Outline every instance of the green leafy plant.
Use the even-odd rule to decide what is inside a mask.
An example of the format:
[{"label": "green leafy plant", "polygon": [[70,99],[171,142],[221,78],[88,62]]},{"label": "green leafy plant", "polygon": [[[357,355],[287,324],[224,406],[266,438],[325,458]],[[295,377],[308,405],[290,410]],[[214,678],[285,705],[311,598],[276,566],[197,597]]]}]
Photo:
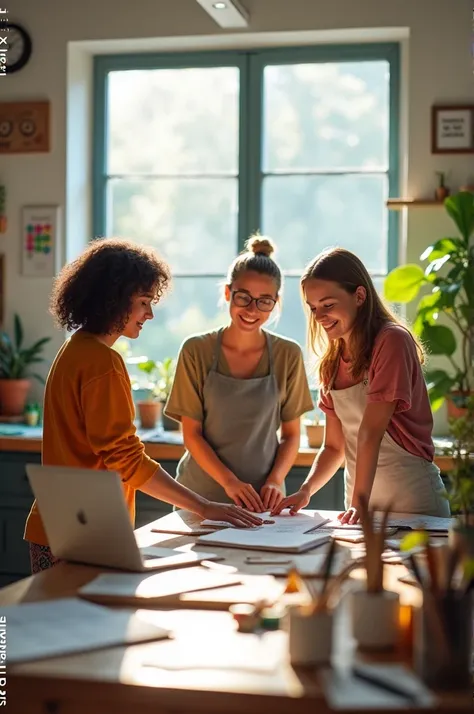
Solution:
[{"label": "green leafy plant", "polygon": [[0,379],[17,380],[28,378],[30,376],[35,378],[44,384],[44,378],[39,374],[29,372],[32,365],[45,362],[47,360],[40,356],[46,343],[50,341],[51,337],[46,337],[39,340],[29,347],[23,347],[24,333],[22,323],[19,316],[15,313],[14,320],[14,334],[13,339],[4,331],[0,332]]},{"label": "green leafy plant", "polygon": [[138,368],[148,376],[150,387],[150,399],[165,402],[169,395],[173,382],[176,366],[176,360],[169,357],[157,362],[147,359],[137,364]]},{"label": "green leafy plant", "polygon": [[[465,407],[466,401],[474,386],[472,363],[472,353],[474,338],[474,246],[469,243],[474,231],[474,194],[467,192],[461,192],[444,200],[445,209],[457,227],[460,236],[441,238],[428,247],[420,256],[420,260],[429,262],[424,270],[419,264],[409,264],[393,269],[384,282],[384,293],[387,300],[397,303],[409,303],[418,298],[421,289],[428,287],[429,291],[418,300],[413,328],[431,355],[445,356],[451,364],[451,371],[440,369],[427,371],[426,378],[432,409],[438,409],[450,393],[455,393],[457,406]],[[439,317],[444,315],[451,325],[439,324]],[[460,358],[454,356],[459,345]]]},{"label": "green leafy plant", "polygon": [[464,526],[474,525],[472,521],[472,514],[474,514],[474,396],[470,396],[467,401],[465,415],[450,420],[450,432],[452,436],[452,445],[445,449],[445,453],[452,457],[454,466],[448,475],[449,479],[448,497],[454,514],[460,514]]}]

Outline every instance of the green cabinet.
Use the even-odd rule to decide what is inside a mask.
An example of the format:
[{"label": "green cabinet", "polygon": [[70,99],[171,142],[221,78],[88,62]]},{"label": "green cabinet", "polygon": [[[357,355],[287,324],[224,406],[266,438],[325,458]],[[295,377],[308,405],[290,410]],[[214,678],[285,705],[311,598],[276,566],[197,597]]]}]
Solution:
[{"label": "green cabinet", "polygon": [[[33,497],[27,477],[25,467],[27,463],[40,463],[41,459],[40,454],[21,452],[0,452],[0,587],[30,575],[29,546],[23,539],[25,521],[33,501]],[[170,512],[172,507],[168,504],[137,491],[136,506],[136,527],[140,527]],[[343,507],[343,476],[341,471],[317,494],[311,499],[310,508],[338,509]],[[293,493],[307,476],[308,468],[294,467],[287,478],[287,493]],[[171,474],[175,475],[177,462],[162,462],[162,466]]]}]

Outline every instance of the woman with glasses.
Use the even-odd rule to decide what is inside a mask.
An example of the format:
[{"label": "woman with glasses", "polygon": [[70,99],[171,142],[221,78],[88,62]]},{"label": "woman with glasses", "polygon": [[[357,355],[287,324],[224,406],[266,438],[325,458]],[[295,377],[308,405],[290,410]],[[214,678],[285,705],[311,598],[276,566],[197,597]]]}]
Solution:
[{"label": "woman with glasses", "polygon": [[229,306],[229,323],[220,329],[190,337],[182,344],[173,386],[165,411],[170,418],[181,421],[186,451],[177,468],[177,481],[207,498],[235,503],[258,513],[277,507],[284,495],[284,481],[295,460],[300,443],[300,416],[313,408],[300,346],[294,342],[263,329],[279,302],[282,278],[280,269],[272,257],[274,246],[269,239],[256,235],[247,241],[245,251],[234,260],[229,269],[225,287],[225,299]]}]

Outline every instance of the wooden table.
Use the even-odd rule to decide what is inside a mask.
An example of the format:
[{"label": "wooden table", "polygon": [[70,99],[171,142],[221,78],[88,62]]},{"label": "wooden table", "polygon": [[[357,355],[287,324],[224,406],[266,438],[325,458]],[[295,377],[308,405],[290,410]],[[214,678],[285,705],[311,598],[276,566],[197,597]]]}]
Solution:
[{"label": "wooden table", "polygon": [[[287,661],[287,639],[284,631],[268,633],[262,638],[236,633],[230,613],[221,611],[181,610],[162,610],[154,611],[159,625],[171,624],[175,640],[122,647],[12,666],[8,669],[7,714],[172,714],[204,713],[262,714],[325,714],[332,711],[325,699],[319,673],[290,667]],[[63,564],[0,590],[0,607],[15,603],[40,601],[75,595],[77,589],[95,577],[102,569],[71,564]],[[200,647],[205,661],[217,641],[223,649],[222,665],[198,669],[169,666],[164,648],[169,647],[169,662],[193,648]],[[256,637],[255,646],[262,648],[260,671],[225,667],[225,658],[247,645],[247,637]],[[455,714],[472,710],[472,693],[461,695],[443,695],[435,708],[423,711],[439,714]],[[398,582],[398,578],[405,570],[400,564],[386,567],[387,586],[399,590],[403,603],[419,602],[418,589]],[[159,541],[168,545],[192,544],[192,538],[151,533],[150,526],[159,527],[157,522],[137,531],[142,546]],[[337,662],[350,662],[354,655],[344,622],[339,622],[336,652]],[[248,572],[258,572],[258,566],[245,564],[246,551],[220,548],[226,562]],[[273,669],[263,666],[267,651],[279,660]],[[400,655],[391,655],[381,659],[399,659]]]}]

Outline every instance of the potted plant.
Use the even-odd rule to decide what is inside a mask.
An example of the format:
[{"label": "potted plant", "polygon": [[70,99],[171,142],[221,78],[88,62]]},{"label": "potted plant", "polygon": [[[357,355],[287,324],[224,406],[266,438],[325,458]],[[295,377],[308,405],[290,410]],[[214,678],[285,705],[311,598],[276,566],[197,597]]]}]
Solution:
[{"label": "potted plant", "polygon": [[450,530],[450,539],[452,543],[457,545],[469,558],[474,559],[474,396],[470,396],[467,402],[465,415],[450,420],[450,433],[452,437],[452,444],[444,450],[453,460],[453,467],[448,474],[449,481],[448,490],[448,496],[453,514],[457,516],[456,523]]},{"label": "potted plant", "polygon": [[396,645],[398,637],[399,605],[399,598],[398,593],[386,590],[384,586],[384,566],[383,555],[385,548],[386,530],[390,507],[384,510],[381,519],[377,518],[375,509],[369,508],[365,499],[361,498],[359,506],[360,518],[365,541],[366,552],[364,562],[366,573],[366,587],[352,592],[352,621],[354,637],[360,647],[366,649],[381,649],[390,648]]},{"label": "potted plant", "polygon": [[438,185],[435,191],[435,197],[437,201],[443,201],[448,196],[450,192],[449,188],[445,185],[446,177],[446,173],[441,171],[437,171],[436,174],[438,178]]},{"label": "potted plant", "polygon": [[145,359],[137,364],[138,368],[147,375],[148,379],[147,388],[148,397],[144,399],[137,400],[136,404],[138,411],[141,427],[145,429],[152,429],[156,427],[161,411],[162,405],[161,401],[158,397],[156,387],[156,380],[157,364],[154,360]]},{"label": "potted plant", "polygon": [[[23,327],[19,316],[15,314],[14,319],[14,336],[12,340],[6,332],[0,332],[0,415],[8,417],[19,417],[24,413],[26,400],[31,383],[29,376],[29,371],[32,365],[44,362],[44,358],[40,356],[46,343],[50,341],[50,337],[42,338],[29,347],[23,347]],[[32,372],[31,377],[35,378],[44,384],[43,376]]]},{"label": "potted plant", "polygon": [[321,421],[316,415],[313,419],[306,419],[304,422],[307,438],[308,446],[311,448],[317,448],[321,447],[324,438],[325,422]]},{"label": "potted plant", "polygon": [[176,361],[172,358],[167,357],[162,361],[156,362],[152,360],[146,359],[138,363],[137,367],[148,376],[148,385],[149,395],[148,399],[137,401],[137,405],[141,423],[144,428],[154,428],[161,414],[162,426],[164,430],[175,431],[179,429],[179,424],[165,415],[163,411],[164,406],[169,396],[173,382],[176,366]]},{"label": "potted plant", "polygon": [[[419,264],[408,264],[392,270],[385,280],[384,291],[386,299],[396,303],[410,303],[418,297],[421,288],[429,288],[429,292],[422,296],[417,305],[413,328],[431,355],[446,357],[450,364],[450,370],[436,369],[425,372],[432,410],[437,410],[447,398],[449,418],[456,418],[466,413],[467,401],[474,388],[474,379],[472,366],[474,335],[474,247],[470,242],[474,229],[474,194],[467,192],[461,192],[446,199],[443,204],[454,222],[460,235],[438,239],[421,254],[420,260],[429,262],[424,270]],[[455,329],[438,322],[442,315]],[[458,356],[454,356],[459,346]]]}]

